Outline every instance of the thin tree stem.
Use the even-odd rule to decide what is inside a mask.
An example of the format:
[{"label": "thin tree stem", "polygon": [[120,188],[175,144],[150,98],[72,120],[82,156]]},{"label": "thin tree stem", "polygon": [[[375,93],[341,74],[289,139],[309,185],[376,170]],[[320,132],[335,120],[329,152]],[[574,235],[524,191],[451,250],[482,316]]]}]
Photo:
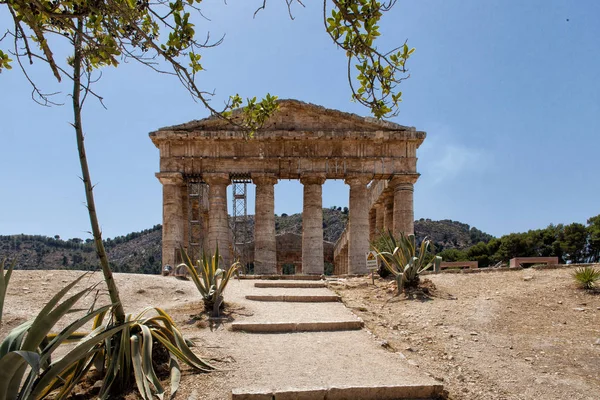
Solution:
[{"label": "thin tree stem", "polygon": [[113,278],[105,248],[103,244],[101,232],[98,221],[93,193],[93,187],[88,165],[84,143],[84,137],[82,124],[80,95],[82,88],[81,80],[82,74],[82,37],[83,21],[79,17],[74,40],[74,55],[73,64],[74,68],[73,79],[73,94],[72,94],[74,118],[74,125],[76,135],[83,182],[85,189],[87,206],[96,250],[100,263],[111,301],[114,305],[114,315],[117,323],[122,323],[126,320],[123,306],[120,300],[118,289]]}]

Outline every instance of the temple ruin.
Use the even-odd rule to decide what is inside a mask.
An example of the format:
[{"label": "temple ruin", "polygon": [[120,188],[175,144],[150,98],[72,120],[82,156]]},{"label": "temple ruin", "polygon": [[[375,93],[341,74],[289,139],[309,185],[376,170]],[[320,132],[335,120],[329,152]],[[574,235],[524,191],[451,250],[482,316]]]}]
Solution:
[{"label": "temple ruin", "polygon": [[[304,186],[301,267],[296,269],[304,274],[322,274],[324,270],[324,256],[322,198],[322,186],[326,179],[343,179],[349,186],[349,222],[342,236],[335,245],[333,256],[335,274],[367,274],[365,255],[369,249],[369,241],[380,231],[389,229],[396,233],[414,233],[413,187],[418,178],[416,151],[427,134],[413,128],[292,100],[279,100],[279,109],[251,139],[237,126],[215,117],[164,128],[150,133],[150,137],[160,152],[160,171],[156,175],[163,186],[163,231],[162,246],[163,264],[175,265],[180,262],[179,247],[183,247],[196,258],[202,249],[212,252],[218,247],[227,265],[239,256],[242,248],[234,241],[227,209],[227,185],[238,182],[253,182],[256,186],[256,200],[253,259],[255,274],[279,274],[274,205],[274,185],[281,179],[299,180]],[[239,111],[233,116],[239,118]]]}]

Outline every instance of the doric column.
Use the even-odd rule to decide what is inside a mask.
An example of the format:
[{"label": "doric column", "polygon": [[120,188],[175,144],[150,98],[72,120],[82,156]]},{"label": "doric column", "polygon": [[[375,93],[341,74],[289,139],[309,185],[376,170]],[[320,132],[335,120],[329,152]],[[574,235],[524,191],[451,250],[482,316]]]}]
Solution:
[{"label": "doric column", "polygon": [[274,186],[277,182],[275,175],[253,175],[252,178],[256,186],[255,216],[254,239],[255,243],[254,262],[255,274],[277,274],[276,246],[275,225],[274,200]]},{"label": "doric column", "polygon": [[383,228],[386,234],[390,231],[393,232],[393,221],[394,203],[393,192],[384,192],[383,197]]},{"label": "doric column", "polygon": [[346,244],[343,249],[342,271],[342,275],[343,274],[347,275],[349,273],[348,270],[349,259],[348,258],[348,245]]},{"label": "doric column", "polygon": [[371,180],[370,176],[357,175],[352,177],[346,178],[345,181],[350,187],[349,214],[349,218],[350,234],[348,244],[349,261],[348,270],[349,274],[367,274],[366,261],[366,254],[369,250],[369,201],[367,185]]},{"label": "doric column", "polygon": [[393,190],[394,205],[393,208],[393,231],[395,236],[399,236],[401,232],[405,233],[407,235],[414,233],[414,213],[413,202],[414,186],[419,176],[418,174],[412,174],[410,175],[397,175],[391,180],[389,185]]},{"label": "doric column", "polygon": [[373,207],[369,210],[368,220],[369,218],[369,242],[372,242],[375,238],[377,234],[376,221],[376,209],[377,208]]},{"label": "doric column", "polygon": [[184,181],[181,173],[175,172],[164,172],[155,174],[163,186],[163,211],[162,234],[162,266],[168,265],[175,267],[180,259],[179,254],[180,246],[185,246],[184,237],[185,218],[184,217],[182,200],[185,189]]},{"label": "doric column", "polygon": [[303,209],[302,250],[302,268],[303,274],[324,274],[323,229],[322,192],[322,185],[325,181],[325,176],[318,174],[302,176],[300,180],[304,187]]},{"label": "doric column", "polygon": [[385,229],[384,224],[385,208],[384,204],[379,203],[375,205],[376,216],[376,220],[375,225],[376,233],[375,237],[377,237],[381,235],[381,234]]},{"label": "doric column", "polygon": [[219,253],[223,259],[222,268],[227,269],[231,264],[231,248],[227,204],[227,187],[230,183],[230,179],[228,174],[218,173],[205,173],[203,176],[205,182],[209,185],[208,194],[209,209],[208,218],[208,252],[212,257],[218,245]]}]

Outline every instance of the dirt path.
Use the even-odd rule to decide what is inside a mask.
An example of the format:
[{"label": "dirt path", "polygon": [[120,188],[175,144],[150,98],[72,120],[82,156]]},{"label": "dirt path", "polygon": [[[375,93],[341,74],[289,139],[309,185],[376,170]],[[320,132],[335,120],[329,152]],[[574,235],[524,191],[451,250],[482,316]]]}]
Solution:
[{"label": "dirt path", "polygon": [[[364,320],[373,335],[356,336],[340,349],[337,358],[332,358],[326,369],[345,369],[341,355],[354,350],[362,352],[381,351],[386,356],[418,366],[417,375],[427,377],[428,373],[442,383],[453,399],[518,399],[527,400],[600,399],[600,345],[596,344],[600,336],[600,296],[587,294],[575,288],[570,277],[571,269],[536,271],[532,270],[479,274],[443,274],[429,277],[437,287],[437,295],[429,301],[401,300],[393,297],[393,287],[381,279],[374,288],[368,279],[351,279],[332,285],[352,310]],[[269,335],[270,341],[255,335],[228,331],[229,322],[255,319],[284,318],[293,320],[293,315],[310,315],[312,311],[289,308],[282,313],[261,302],[248,302],[243,297],[249,290],[249,281],[233,281],[226,295],[231,307],[230,321],[216,326],[190,318],[202,309],[193,283],[149,275],[115,274],[128,312],[141,310],[148,306],[159,306],[169,311],[186,335],[197,342],[196,351],[217,364],[224,371],[201,375],[185,372],[178,398],[186,399],[193,393],[197,399],[227,399],[233,388],[257,382],[270,374],[279,374],[276,380],[285,384],[292,382],[327,382],[315,367],[328,362],[322,350],[339,344],[332,343],[330,333],[322,332],[301,344],[304,334],[284,335]],[[11,328],[33,316],[58,289],[81,273],[73,271],[16,271],[11,282],[5,308],[5,323],[0,329],[0,338]],[[368,356],[363,370],[388,382],[389,371],[383,371],[370,361]],[[94,274],[88,283],[101,280],[100,274]],[[301,361],[306,362],[305,367],[292,367]],[[347,332],[351,336],[359,332]]]},{"label": "dirt path", "polygon": [[550,400],[577,399],[600,400],[600,296],[587,294],[574,287],[570,269],[554,270],[527,270],[473,274],[444,274],[427,276],[437,287],[437,295],[428,301],[394,299],[394,286],[381,279],[374,288],[367,279],[354,279],[343,281],[334,286],[347,305],[361,316],[371,331],[381,340],[386,342],[389,351],[403,354],[409,360],[441,381],[454,399],[513,399]]},{"label": "dirt path", "polygon": [[[279,391],[351,386],[414,385],[440,385],[431,378],[423,375],[401,358],[382,349],[378,342],[365,330],[353,331],[287,333],[276,334],[253,334],[230,331],[231,322],[300,322],[357,320],[356,316],[340,302],[326,303],[289,303],[252,301],[245,299],[245,294],[266,295],[290,295],[294,294],[333,295],[329,289],[257,289],[252,280],[231,281],[226,291],[229,321],[211,326],[205,318],[199,321],[192,318],[201,309],[198,295],[192,283],[158,276],[126,274],[114,274],[127,312],[138,312],[149,306],[159,306],[168,310],[186,336],[197,343],[196,351],[219,367],[222,371],[205,375],[184,374],[178,398],[188,398],[221,400],[229,398],[234,388],[252,391]],[[43,275],[37,271],[17,271],[11,283],[7,300],[5,316],[7,322],[0,331],[1,336],[10,328],[32,317],[57,290],[77,276],[78,272],[56,271]],[[101,275],[95,274],[76,287],[83,287],[98,280]],[[92,299],[88,297],[82,304],[88,305]]]}]

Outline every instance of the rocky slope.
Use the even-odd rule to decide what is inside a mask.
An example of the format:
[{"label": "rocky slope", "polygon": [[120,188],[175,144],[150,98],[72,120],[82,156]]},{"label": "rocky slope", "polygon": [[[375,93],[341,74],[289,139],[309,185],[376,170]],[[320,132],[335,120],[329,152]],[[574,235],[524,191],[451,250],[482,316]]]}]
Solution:
[{"label": "rocky slope", "polygon": [[[37,235],[9,235],[0,237],[0,259],[17,260],[17,269],[63,269],[96,270],[98,265],[95,252],[91,240],[84,241],[77,238],[66,240]],[[157,225],[149,229],[106,240],[105,244],[111,264],[115,272],[160,273],[162,227]],[[429,219],[415,220],[415,231],[418,238],[428,237],[433,240],[437,251],[449,248],[465,249],[481,241],[487,242],[493,237],[465,224],[452,220],[433,221]],[[343,231],[348,219],[347,208],[333,208],[323,209],[324,240],[335,242]],[[302,233],[302,214],[282,215],[276,217],[276,233]],[[253,237],[254,216],[249,216],[249,236]]]}]

